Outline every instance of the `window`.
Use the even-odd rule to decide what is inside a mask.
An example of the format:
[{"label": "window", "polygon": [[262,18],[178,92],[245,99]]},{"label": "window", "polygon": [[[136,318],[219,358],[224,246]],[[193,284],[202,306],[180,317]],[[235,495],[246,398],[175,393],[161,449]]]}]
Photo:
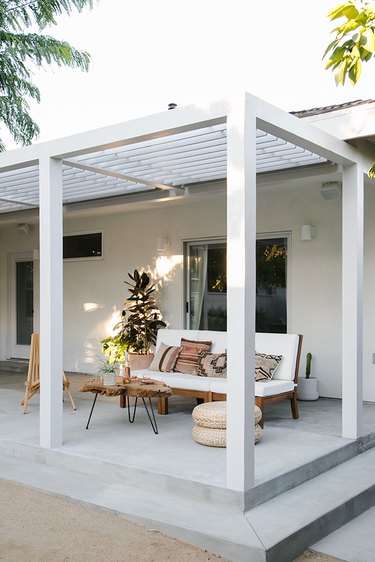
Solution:
[{"label": "window", "polygon": [[256,332],[287,333],[287,237],[259,238],[256,243],[256,265],[257,269],[256,282]]},{"label": "window", "polygon": [[[226,241],[188,242],[185,247],[186,281],[186,323],[188,328],[193,329],[225,331],[227,314],[226,257]],[[256,283],[256,332],[286,333],[287,329],[287,256],[288,240],[286,236],[276,236],[268,238],[263,237],[256,240],[256,264],[257,268]]]},{"label": "window", "polygon": [[187,263],[187,287],[188,291],[187,314],[187,322],[190,329],[226,331],[226,242],[203,242],[201,243],[187,243],[185,259]]},{"label": "window", "polygon": [[63,238],[63,258],[67,259],[98,258],[102,256],[102,232],[97,232],[95,233],[90,233],[70,235],[65,235]]}]

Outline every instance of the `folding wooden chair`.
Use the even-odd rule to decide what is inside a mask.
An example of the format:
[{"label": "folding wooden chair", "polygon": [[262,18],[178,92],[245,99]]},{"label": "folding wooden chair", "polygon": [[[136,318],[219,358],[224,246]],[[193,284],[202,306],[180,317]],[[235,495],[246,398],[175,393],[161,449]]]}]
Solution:
[{"label": "folding wooden chair", "polygon": [[[24,398],[21,403],[23,406],[23,413],[26,414],[27,404],[29,399],[40,390],[40,341],[39,334],[33,333],[31,337],[31,343],[30,354],[27,378],[25,382],[26,389]],[[62,370],[63,385],[63,389],[67,391],[73,410],[77,410],[70,390],[70,382]]]}]

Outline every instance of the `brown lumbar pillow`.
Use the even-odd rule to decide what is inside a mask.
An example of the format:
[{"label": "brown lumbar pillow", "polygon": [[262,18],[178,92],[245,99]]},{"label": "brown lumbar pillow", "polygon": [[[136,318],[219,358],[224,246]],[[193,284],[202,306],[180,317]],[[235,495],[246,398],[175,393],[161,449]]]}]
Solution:
[{"label": "brown lumbar pillow", "polygon": [[174,370],[180,372],[189,374],[193,374],[196,370],[198,366],[199,362],[199,352],[202,350],[211,351],[212,341],[202,341],[188,340],[184,338],[181,338],[180,346],[182,348],[176,363]]}]

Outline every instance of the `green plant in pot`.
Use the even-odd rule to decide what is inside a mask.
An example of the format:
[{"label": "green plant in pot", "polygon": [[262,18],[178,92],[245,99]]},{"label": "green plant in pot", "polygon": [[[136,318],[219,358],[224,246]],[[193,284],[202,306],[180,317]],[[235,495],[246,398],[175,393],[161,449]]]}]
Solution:
[{"label": "green plant in pot", "polygon": [[101,341],[103,353],[109,357],[109,361],[122,362],[127,358],[127,353],[130,353],[130,361],[132,369],[147,368],[152,359],[151,349],[156,343],[157,332],[159,328],[166,326],[155,300],[154,295],[156,289],[149,275],[145,272],[140,273],[136,268],[133,274],[128,273],[131,282],[125,281],[129,288],[130,295],[125,301],[121,319],[114,327],[115,334]]},{"label": "green plant in pot", "polygon": [[306,355],[306,363],[305,378],[301,378],[298,382],[298,387],[297,394],[299,400],[308,401],[316,400],[319,398],[318,385],[318,379],[311,377],[312,354],[309,351]]},{"label": "green plant in pot", "polygon": [[111,386],[116,384],[116,378],[120,372],[120,363],[116,362],[99,358],[99,366],[97,372],[97,376],[102,382],[104,386]]}]

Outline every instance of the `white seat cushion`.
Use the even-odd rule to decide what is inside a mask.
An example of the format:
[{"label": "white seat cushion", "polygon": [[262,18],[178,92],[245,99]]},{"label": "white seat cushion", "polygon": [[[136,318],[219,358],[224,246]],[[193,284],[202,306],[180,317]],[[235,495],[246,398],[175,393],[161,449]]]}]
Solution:
[{"label": "white seat cushion", "polygon": [[200,377],[189,374],[177,373],[169,373],[146,370],[148,371],[142,370],[138,371],[133,371],[131,375],[143,377],[144,376],[152,378],[155,380],[161,381],[173,388],[178,388],[190,390],[205,391],[209,391],[211,378],[205,377]]},{"label": "white seat cushion", "polygon": [[260,382],[255,382],[255,395],[260,397],[264,397],[271,396],[277,394],[294,390],[294,383],[295,382],[291,381],[272,380],[264,383]]},{"label": "white seat cushion", "polygon": [[227,379],[220,378],[214,377],[210,377],[210,391],[213,392],[217,393],[226,394],[227,392]]},{"label": "white seat cushion", "polygon": [[[278,381],[272,380],[264,383],[258,382],[255,383],[255,396],[263,397],[270,396],[276,394],[290,391],[294,389],[294,381]],[[210,390],[214,393],[227,394],[227,380],[211,378]]]},{"label": "white seat cushion", "polygon": [[165,373],[163,379],[166,384],[172,388],[186,389],[189,390],[204,391],[209,392],[209,379],[206,377],[198,377],[190,374],[174,373]]}]

